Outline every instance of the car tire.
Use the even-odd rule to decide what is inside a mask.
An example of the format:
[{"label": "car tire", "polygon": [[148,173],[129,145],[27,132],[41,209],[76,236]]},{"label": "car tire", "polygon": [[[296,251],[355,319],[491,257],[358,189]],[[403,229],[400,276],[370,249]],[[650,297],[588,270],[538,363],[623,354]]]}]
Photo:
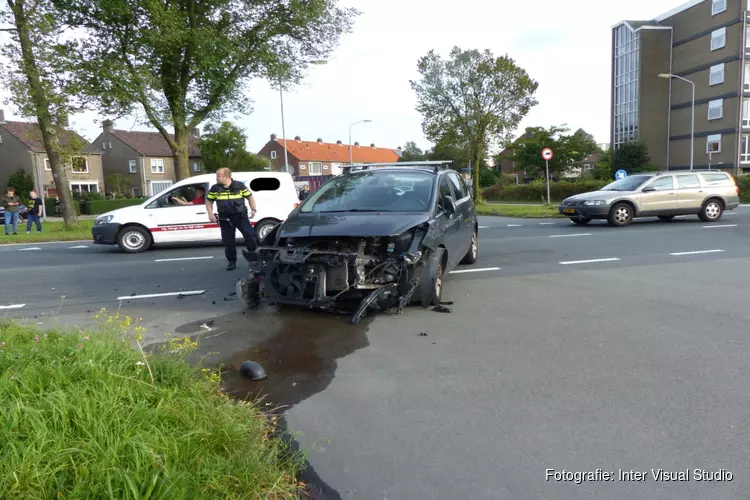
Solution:
[{"label": "car tire", "polygon": [[585,225],[591,222],[592,218],[588,217],[573,217],[569,219],[574,223],[578,225]]},{"label": "car tire", "polygon": [[136,226],[129,226],[122,229],[119,233],[117,239],[117,243],[121,250],[127,253],[139,253],[147,251],[152,246],[152,237],[150,232],[143,228]]},{"label": "car tire", "polygon": [[661,216],[658,216],[658,218],[662,221],[667,222],[673,220],[675,216],[673,215],[665,215]]},{"label": "car tire", "polygon": [[273,219],[265,219],[258,222],[255,226],[256,237],[259,243],[262,241],[264,237],[272,231],[274,227],[280,223],[280,221]]},{"label": "car tire", "polygon": [[706,201],[702,207],[698,215],[701,221],[706,222],[713,222],[718,221],[721,217],[723,213],[724,208],[722,202],[717,199],[713,198]]},{"label": "car tire", "polygon": [[475,227],[472,234],[471,246],[465,257],[462,259],[461,264],[470,265],[476,263],[478,256],[478,231],[476,227]]},{"label": "car tire", "polygon": [[634,211],[631,205],[622,202],[614,205],[610,211],[608,218],[609,224],[614,226],[621,227],[629,225],[633,221]]},{"label": "car tire", "polygon": [[423,308],[439,305],[442,297],[443,282],[445,269],[444,270],[443,260],[445,252],[444,248],[439,248],[435,251],[430,253],[426,256],[424,265],[422,267],[422,278],[420,284],[420,294],[421,304]]}]

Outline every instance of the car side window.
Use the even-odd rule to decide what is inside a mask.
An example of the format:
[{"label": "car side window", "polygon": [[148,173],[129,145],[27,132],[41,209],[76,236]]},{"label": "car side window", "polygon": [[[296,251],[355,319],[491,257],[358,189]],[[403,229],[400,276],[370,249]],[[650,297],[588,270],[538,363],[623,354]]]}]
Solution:
[{"label": "car side window", "polygon": [[670,190],[674,189],[674,179],[671,175],[666,177],[660,178],[652,182],[649,186],[653,188],[657,191],[661,191]]},{"label": "car side window", "polygon": [[730,185],[731,183],[730,179],[727,173],[719,172],[717,173],[705,173],[701,174],[701,175],[706,183],[713,186],[718,185]]},{"label": "car side window", "polygon": [[454,192],[455,190],[457,200],[463,199],[466,195],[465,189],[461,180],[455,172],[449,172],[447,175],[453,186]]},{"label": "car side window", "polygon": [[146,207],[148,209],[162,208],[180,206],[188,206],[176,202],[174,199],[177,198],[181,199],[185,203],[189,203],[197,197],[196,188],[202,188],[206,190],[206,184],[196,184],[194,185],[186,185],[175,188],[164,193]]},{"label": "car side window", "polygon": [[440,179],[439,184],[439,194],[437,202],[439,209],[444,209],[443,201],[445,197],[449,196],[452,197],[454,196],[450,186],[450,182],[444,174]]},{"label": "car side window", "polygon": [[686,189],[697,188],[701,187],[700,181],[697,175],[693,174],[689,174],[685,175],[678,175],[677,177],[678,189]]}]

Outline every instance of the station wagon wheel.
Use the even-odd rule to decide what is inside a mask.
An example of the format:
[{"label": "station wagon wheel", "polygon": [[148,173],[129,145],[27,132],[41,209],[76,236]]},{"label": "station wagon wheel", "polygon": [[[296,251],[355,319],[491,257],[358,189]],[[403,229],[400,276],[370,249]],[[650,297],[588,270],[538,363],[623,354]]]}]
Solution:
[{"label": "station wagon wheel", "polygon": [[705,202],[699,214],[699,218],[704,222],[709,222],[716,221],[720,219],[723,213],[723,206],[720,200],[714,199],[710,199]]},{"label": "station wagon wheel", "polygon": [[626,203],[621,202],[613,206],[608,217],[608,222],[612,225],[620,227],[625,226],[631,223],[633,218],[633,210],[631,206]]},{"label": "station wagon wheel", "polygon": [[124,252],[131,253],[139,253],[147,250],[151,245],[151,234],[146,230],[136,226],[130,226],[121,230],[118,236],[118,245]]}]

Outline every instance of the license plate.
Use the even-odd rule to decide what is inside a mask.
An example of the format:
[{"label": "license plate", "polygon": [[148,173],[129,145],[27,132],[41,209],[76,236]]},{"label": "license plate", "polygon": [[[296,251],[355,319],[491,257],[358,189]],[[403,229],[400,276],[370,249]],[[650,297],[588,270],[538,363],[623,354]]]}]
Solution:
[{"label": "license plate", "polygon": [[575,214],[576,210],[575,209],[567,208],[565,209],[563,209],[563,213],[570,214]]}]

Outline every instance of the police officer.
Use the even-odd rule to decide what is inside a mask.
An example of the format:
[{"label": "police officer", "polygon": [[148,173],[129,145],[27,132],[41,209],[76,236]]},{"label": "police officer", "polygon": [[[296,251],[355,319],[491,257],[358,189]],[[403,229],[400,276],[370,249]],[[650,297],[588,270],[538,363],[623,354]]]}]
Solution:
[{"label": "police officer", "polygon": [[[208,215],[211,222],[217,222],[217,216],[213,211],[213,204],[216,203],[222,240],[228,262],[227,270],[234,270],[236,266],[237,255],[236,246],[236,230],[240,231],[245,241],[249,253],[253,255],[257,246],[255,232],[249,221],[256,213],[256,204],[251,192],[243,183],[232,179],[232,172],[227,168],[220,168],[216,173],[217,184],[213,185],[206,196],[206,206]],[[248,218],[246,199],[249,203],[251,212]]]}]

